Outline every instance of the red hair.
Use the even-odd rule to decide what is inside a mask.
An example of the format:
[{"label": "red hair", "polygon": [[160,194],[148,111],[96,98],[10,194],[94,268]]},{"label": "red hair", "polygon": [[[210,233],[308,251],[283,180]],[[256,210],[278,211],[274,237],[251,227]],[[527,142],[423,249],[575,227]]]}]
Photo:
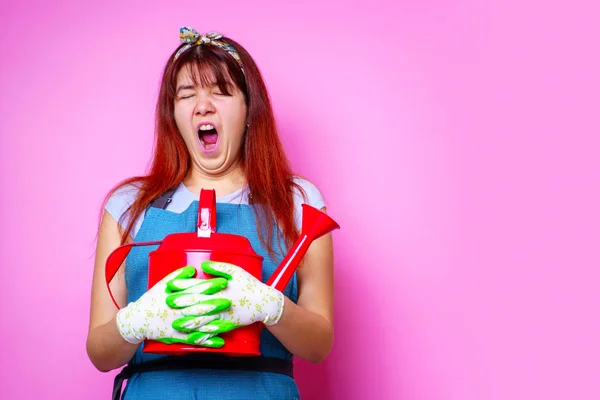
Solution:
[{"label": "red hair", "polygon": [[[139,189],[138,196],[128,210],[130,219],[122,234],[120,244],[124,244],[132,229],[134,223],[152,201],[165,192],[178,186],[183,180],[191,167],[191,159],[187,148],[176,126],[174,115],[174,104],[177,74],[183,68],[190,68],[196,84],[200,80],[202,84],[215,82],[223,92],[230,92],[233,83],[244,94],[247,106],[247,127],[241,153],[241,163],[251,195],[251,202],[255,212],[260,240],[273,257],[275,251],[273,244],[274,233],[289,246],[297,237],[298,233],[295,226],[293,191],[297,189],[303,193],[302,188],[293,181],[293,174],[279,137],[269,96],[261,74],[253,59],[241,45],[224,36],[221,40],[233,45],[242,60],[243,72],[232,56],[217,46],[200,45],[194,46],[174,60],[175,51],[170,57],[164,69],[155,115],[155,144],[150,171],[147,175],[128,178],[116,185],[105,198],[104,204],[116,190],[126,185],[135,184]],[[274,232],[276,223],[280,228]]]}]

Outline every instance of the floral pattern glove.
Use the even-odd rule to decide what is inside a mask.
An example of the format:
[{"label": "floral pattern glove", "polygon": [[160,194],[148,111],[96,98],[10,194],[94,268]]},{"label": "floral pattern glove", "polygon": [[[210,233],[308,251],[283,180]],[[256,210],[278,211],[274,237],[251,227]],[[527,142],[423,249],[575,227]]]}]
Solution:
[{"label": "floral pattern glove", "polygon": [[[225,300],[231,306],[218,312],[218,318],[199,327],[197,331],[215,334],[229,331],[238,327],[261,321],[266,325],[274,325],[279,321],[283,312],[284,302],[284,296],[282,292],[266,285],[240,267],[232,264],[212,261],[204,261],[200,268],[207,274],[227,279],[227,287],[210,296],[214,301]],[[189,296],[185,293],[173,293],[167,298],[167,302],[173,304],[187,304]],[[172,286],[184,288],[187,283],[175,281]]]},{"label": "floral pattern glove", "polygon": [[[127,341],[134,344],[138,344],[147,339],[160,341],[164,343],[183,343],[193,345],[201,345],[207,347],[221,347],[225,344],[222,338],[201,332],[198,328],[220,317],[218,313],[230,307],[230,302],[225,299],[216,298],[211,295],[225,288],[228,283],[225,278],[203,279],[192,278],[196,275],[196,269],[192,266],[186,266],[175,271],[157,283],[136,301],[130,303],[118,312],[116,318],[118,329],[122,337]],[[177,303],[166,300],[175,290],[180,299]]]}]

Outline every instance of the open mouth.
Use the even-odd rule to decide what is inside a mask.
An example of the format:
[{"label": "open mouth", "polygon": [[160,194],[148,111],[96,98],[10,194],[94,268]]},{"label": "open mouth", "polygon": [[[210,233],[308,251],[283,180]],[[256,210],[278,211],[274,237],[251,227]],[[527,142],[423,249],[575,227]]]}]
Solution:
[{"label": "open mouth", "polygon": [[212,123],[204,123],[199,126],[197,132],[201,145],[205,151],[209,152],[215,150],[217,146],[219,137],[218,132],[215,127]]}]

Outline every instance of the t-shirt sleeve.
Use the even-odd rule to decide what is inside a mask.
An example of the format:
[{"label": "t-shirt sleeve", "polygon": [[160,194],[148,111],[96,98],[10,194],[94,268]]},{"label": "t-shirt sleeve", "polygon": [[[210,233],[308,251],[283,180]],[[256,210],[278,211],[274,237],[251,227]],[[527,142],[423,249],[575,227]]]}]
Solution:
[{"label": "t-shirt sleeve", "polygon": [[109,198],[105,206],[105,210],[120,224],[123,229],[129,224],[129,215],[128,208],[132,205],[136,198],[138,192],[138,188],[130,184],[117,189]]},{"label": "t-shirt sleeve", "polygon": [[320,209],[326,206],[326,204],[323,196],[319,189],[311,182],[303,178],[296,177],[294,180],[303,190],[304,194],[297,190],[295,190],[294,197],[294,216],[297,229],[300,231],[302,219],[302,204],[307,204],[317,209]]}]

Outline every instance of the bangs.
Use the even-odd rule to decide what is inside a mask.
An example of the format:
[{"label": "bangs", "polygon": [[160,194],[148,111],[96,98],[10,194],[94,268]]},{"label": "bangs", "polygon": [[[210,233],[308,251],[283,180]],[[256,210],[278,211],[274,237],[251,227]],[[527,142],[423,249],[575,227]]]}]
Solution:
[{"label": "bangs", "polygon": [[[179,64],[173,71],[184,71],[192,80],[194,85],[198,85],[202,87],[218,86],[221,92],[226,95],[231,95],[239,85],[236,85],[227,65],[229,60],[222,59],[219,55],[205,49],[201,49],[200,45],[195,48],[187,51],[179,59]],[[171,96],[175,96],[178,72],[173,74],[170,87]],[[243,91],[241,87],[239,91]]]}]

